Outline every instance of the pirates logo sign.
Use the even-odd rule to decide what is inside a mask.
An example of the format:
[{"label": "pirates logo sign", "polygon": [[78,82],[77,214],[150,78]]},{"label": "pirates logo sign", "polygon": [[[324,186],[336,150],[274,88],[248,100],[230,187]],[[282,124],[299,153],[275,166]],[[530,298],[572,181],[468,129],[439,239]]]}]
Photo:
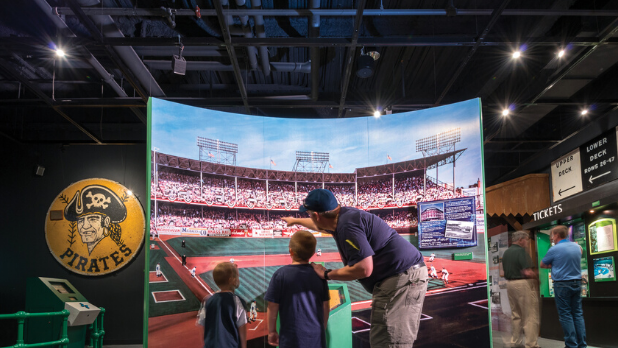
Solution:
[{"label": "pirates logo sign", "polygon": [[126,266],[138,252],[144,240],[145,226],[145,216],[140,202],[132,195],[128,189],[116,182],[105,179],[87,179],[75,183],[64,189],[53,202],[47,214],[45,230],[47,243],[52,254],[64,267],[79,274],[95,276],[112,273]]}]

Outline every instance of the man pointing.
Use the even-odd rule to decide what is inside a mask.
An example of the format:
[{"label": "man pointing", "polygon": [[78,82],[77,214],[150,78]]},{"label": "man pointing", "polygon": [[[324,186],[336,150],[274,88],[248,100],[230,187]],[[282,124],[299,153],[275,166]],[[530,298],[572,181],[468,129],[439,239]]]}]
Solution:
[{"label": "man pointing", "polygon": [[420,252],[376,215],[352,207],[340,207],[332,192],[324,189],[316,189],[309,193],[299,211],[309,213],[309,218],[299,218],[287,217],[282,219],[290,226],[298,224],[312,230],[325,232],[333,235],[344,265],[343,268],[331,270],[313,263],[314,270],[321,278],[346,281],[358,280],[368,292],[372,293],[372,304],[370,342],[372,348],[389,347],[412,347],[417,335],[427,284],[428,273]]}]

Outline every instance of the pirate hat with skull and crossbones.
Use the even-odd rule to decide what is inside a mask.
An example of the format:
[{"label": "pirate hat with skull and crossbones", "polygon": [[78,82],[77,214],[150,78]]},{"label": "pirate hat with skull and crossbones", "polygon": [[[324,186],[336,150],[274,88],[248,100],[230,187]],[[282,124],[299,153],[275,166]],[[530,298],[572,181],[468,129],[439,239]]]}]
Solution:
[{"label": "pirate hat with skull and crossbones", "polygon": [[127,210],[121,199],[112,191],[104,186],[96,185],[90,185],[85,187],[80,191],[78,190],[72,200],[69,202],[64,211],[65,218],[70,221],[77,221],[79,217],[89,214],[97,213],[108,216],[113,223],[119,223],[125,220],[127,214]]}]

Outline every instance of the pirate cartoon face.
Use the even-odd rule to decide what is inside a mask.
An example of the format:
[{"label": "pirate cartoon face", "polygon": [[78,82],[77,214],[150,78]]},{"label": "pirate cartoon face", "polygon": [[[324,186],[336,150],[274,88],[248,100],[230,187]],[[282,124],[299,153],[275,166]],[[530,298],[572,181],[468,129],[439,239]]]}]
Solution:
[{"label": "pirate cartoon face", "polygon": [[72,200],[69,202],[64,211],[64,215],[67,220],[77,222],[77,228],[83,243],[87,245],[90,254],[101,240],[108,236],[120,246],[122,243],[119,223],[125,220],[127,213],[126,207],[120,198],[116,194],[106,187],[98,185],[90,185],[76,192]]},{"label": "pirate cartoon face", "polygon": [[76,182],[63,189],[51,204],[46,217],[45,230],[45,237],[50,251],[57,261],[70,271],[84,275],[93,276],[105,275],[119,270],[128,265],[137,254],[145,239],[146,217],[138,198],[127,188],[117,182],[101,178],[91,178]]}]

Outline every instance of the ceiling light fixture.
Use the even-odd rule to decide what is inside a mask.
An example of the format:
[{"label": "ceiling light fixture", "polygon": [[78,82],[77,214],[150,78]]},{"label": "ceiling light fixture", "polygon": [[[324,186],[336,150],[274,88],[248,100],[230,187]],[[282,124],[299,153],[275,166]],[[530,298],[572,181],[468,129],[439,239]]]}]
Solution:
[{"label": "ceiling light fixture", "polygon": [[182,53],[184,49],[184,45],[183,47],[182,43],[179,49],[179,55],[173,55],[172,60],[172,69],[175,75],[176,74],[181,75],[185,75],[186,73],[186,69],[187,63],[183,56],[182,58]]},{"label": "ceiling light fixture", "polygon": [[380,53],[376,51],[370,51],[365,54],[364,48],[361,49],[361,54],[358,59],[358,66],[356,74],[359,78],[367,78],[371,77],[374,73],[375,62],[380,58]]},{"label": "ceiling light fixture", "polygon": [[63,57],[65,56],[65,52],[61,49],[59,49],[59,48],[55,50],[57,56],[59,57]]},{"label": "ceiling light fixture", "polygon": [[506,110],[505,108],[502,112],[502,116],[506,117],[507,116],[508,116],[510,112],[508,108]]},{"label": "ceiling light fixture", "polygon": [[588,114],[588,109],[584,109],[581,111],[581,115],[584,116]]},{"label": "ceiling light fixture", "polygon": [[381,116],[381,112],[379,110],[375,110],[373,115],[375,116],[373,117],[379,118]]},{"label": "ceiling light fixture", "polygon": [[521,53],[518,49],[518,51],[516,51],[512,54],[512,58],[515,59],[517,59],[521,57]]},{"label": "ceiling light fixture", "polygon": [[561,58],[565,55],[565,50],[560,50],[558,53],[558,57]]}]

